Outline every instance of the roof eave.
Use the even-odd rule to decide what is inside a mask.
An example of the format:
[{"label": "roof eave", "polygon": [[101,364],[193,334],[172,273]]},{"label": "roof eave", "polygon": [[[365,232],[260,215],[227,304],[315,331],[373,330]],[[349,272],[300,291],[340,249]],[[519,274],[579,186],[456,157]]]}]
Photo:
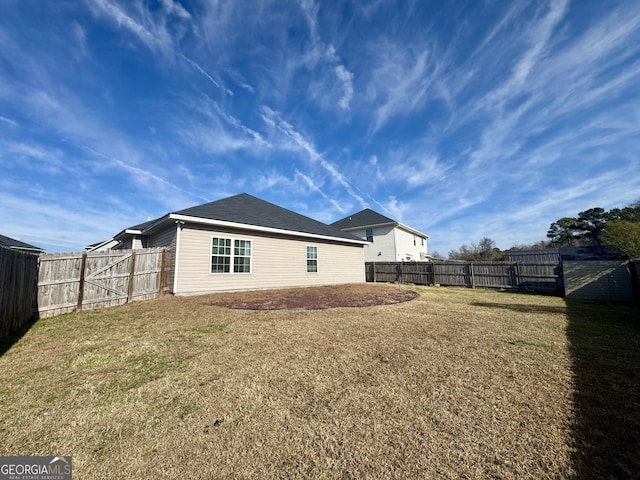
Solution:
[{"label": "roof eave", "polygon": [[430,238],[429,235],[425,234],[406,225],[397,222],[397,226],[406,230],[414,234],[427,239]]},{"label": "roof eave", "polygon": [[398,227],[410,232],[421,237],[428,239],[430,236],[408,226],[398,222],[390,222],[375,224],[366,224],[344,228],[340,229],[344,231],[349,231],[360,230],[364,228],[373,228],[389,226]]},{"label": "roof eave", "polygon": [[342,228],[340,229],[344,231],[355,230],[360,230],[364,228],[382,227],[385,226],[395,226],[399,225],[398,222],[393,221],[395,222],[389,222],[374,224],[366,224],[356,225]]},{"label": "roof eave", "polygon": [[13,246],[13,245],[8,247],[9,249],[14,250],[26,252],[39,253],[45,253],[45,250],[38,247],[31,247]]},{"label": "roof eave", "polygon": [[[215,226],[268,233],[294,236],[298,237],[325,240],[362,245],[366,245],[370,243],[356,238],[352,239],[334,236],[316,234],[270,227],[259,226],[248,224],[196,217],[172,213],[166,218],[177,221],[181,221],[206,225]],[[159,225],[162,222],[158,222],[154,227]]]}]

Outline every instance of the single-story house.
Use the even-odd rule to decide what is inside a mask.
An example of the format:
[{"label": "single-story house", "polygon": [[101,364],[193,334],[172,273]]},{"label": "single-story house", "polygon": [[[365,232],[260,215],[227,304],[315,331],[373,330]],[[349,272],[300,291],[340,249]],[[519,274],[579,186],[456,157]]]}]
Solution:
[{"label": "single-story house", "polygon": [[0,235],[0,246],[14,250],[37,254],[41,254],[45,252],[45,250],[39,247],[2,235]]},{"label": "single-story house", "polygon": [[127,228],[113,237],[119,242],[115,249],[134,249],[146,247],[169,247],[172,251],[169,275],[170,290],[177,295],[190,295],[217,292],[337,284],[364,283],[365,279],[363,247],[368,243],[344,231],[244,193],[216,201],[169,213],[159,218]]},{"label": "single-story house", "polygon": [[348,216],[331,224],[334,227],[366,240],[368,243],[365,247],[365,262],[374,262],[423,261],[429,260],[427,243],[429,236],[399,222],[367,208],[357,213]]}]

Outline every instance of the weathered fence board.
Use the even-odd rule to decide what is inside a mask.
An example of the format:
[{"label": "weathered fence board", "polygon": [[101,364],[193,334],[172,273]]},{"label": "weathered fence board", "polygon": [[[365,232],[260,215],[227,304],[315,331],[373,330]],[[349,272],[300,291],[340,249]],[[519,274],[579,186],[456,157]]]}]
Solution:
[{"label": "weathered fence board", "polygon": [[636,303],[640,303],[640,259],[638,259],[630,262],[630,268],[632,275],[632,279],[633,283],[632,284],[634,292],[634,299]]},{"label": "weathered fence board", "polygon": [[366,281],[371,282],[385,282],[408,283],[428,285],[458,286],[472,288],[479,287],[509,289],[540,292],[554,294],[563,294],[559,263],[541,263],[493,262],[366,262]]},{"label": "weathered fence board", "polygon": [[34,254],[12,250],[0,246],[0,339],[19,329],[30,320],[35,298],[35,282],[38,266],[38,256]]},{"label": "weathered fence board", "polygon": [[41,255],[38,279],[38,309],[40,317],[48,317],[75,311],[116,306],[132,301],[154,298],[163,292],[166,286],[166,269],[169,264],[167,257],[170,253],[161,247],[139,250],[119,250],[100,252]]}]

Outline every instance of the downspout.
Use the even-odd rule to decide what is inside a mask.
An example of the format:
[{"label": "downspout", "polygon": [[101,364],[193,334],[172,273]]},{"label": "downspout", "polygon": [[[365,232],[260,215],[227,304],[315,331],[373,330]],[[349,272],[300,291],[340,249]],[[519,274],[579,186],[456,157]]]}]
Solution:
[{"label": "downspout", "polygon": [[176,233],[176,241],[175,256],[174,271],[173,294],[177,296],[178,280],[178,276],[179,258],[181,230],[185,223],[186,222],[178,220],[175,222],[177,226]]}]

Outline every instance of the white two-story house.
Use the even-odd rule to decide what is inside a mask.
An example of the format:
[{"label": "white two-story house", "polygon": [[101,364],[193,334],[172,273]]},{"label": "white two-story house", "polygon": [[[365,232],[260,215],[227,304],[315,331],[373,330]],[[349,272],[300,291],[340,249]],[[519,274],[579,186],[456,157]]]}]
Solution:
[{"label": "white two-story house", "polygon": [[370,244],[364,246],[365,262],[381,262],[386,261],[390,262],[407,261],[425,261],[429,260],[427,243],[429,236],[423,233],[367,208],[331,224],[332,226],[368,241]]}]

